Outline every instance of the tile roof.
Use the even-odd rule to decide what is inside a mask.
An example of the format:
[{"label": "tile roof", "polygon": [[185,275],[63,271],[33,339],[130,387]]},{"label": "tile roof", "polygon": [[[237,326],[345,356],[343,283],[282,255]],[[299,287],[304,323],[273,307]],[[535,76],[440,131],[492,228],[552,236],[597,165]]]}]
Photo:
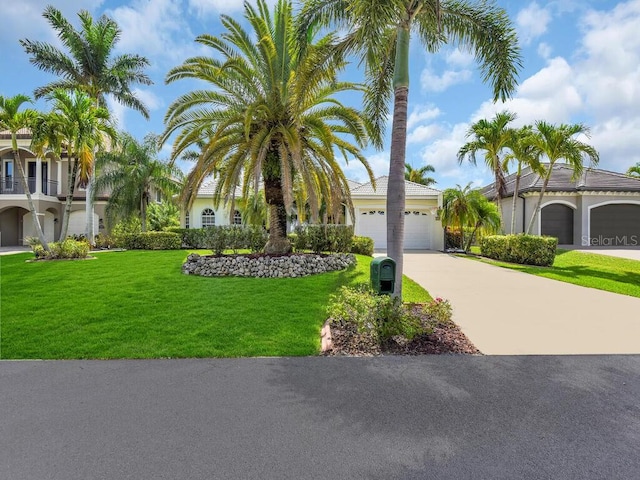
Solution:
[{"label": "tile roof", "polygon": [[[16,134],[18,139],[30,139],[31,137],[31,133],[30,129],[26,128],[23,128],[18,130]],[[11,134],[10,130],[2,130],[4,131],[0,131],[0,139],[11,139]]]},{"label": "tile roof", "polygon": [[[213,196],[215,190],[218,183],[218,179],[210,179],[202,184],[199,189],[197,196]],[[240,187],[236,187],[235,192],[235,198],[242,198],[242,190]]]},{"label": "tile roof", "polygon": [[[388,176],[382,176],[375,179],[376,187],[375,189],[370,181],[351,190],[351,197],[362,197],[375,196],[386,197],[388,186]],[[405,193],[407,197],[418,196],[436,196],[440,194],[439,190],[409,181],[405,181]]]},{"label": "tile roof", "polygon": [[[577,178],[573,178],[573,170],[566,164],[557,164],[553,166],[553,171],[546,190],[550,192],[606,191],[640,192],[640,179],[630,177],[623,174],[599,169],[586,168],[581,176]],[[541,191],[544,181],[537,173],[532,172],[530,168],[525,168],[521,174],[519,192],[521,193]],[[516,174],[510,174],[506,179],[506,197],[512,196],[515,188]],[[494,184],[489,184],[482,189],[483,194],[490,198],[495,197],[495,191]]]}]

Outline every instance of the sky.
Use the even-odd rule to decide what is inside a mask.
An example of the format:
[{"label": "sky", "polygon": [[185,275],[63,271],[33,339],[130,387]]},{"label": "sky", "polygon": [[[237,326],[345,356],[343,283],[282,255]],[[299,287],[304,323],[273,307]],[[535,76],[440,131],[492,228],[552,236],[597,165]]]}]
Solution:
[{"label": "sky", "polygon": [[[640,0],[619,1],[605,0],[567,0],[545,1],[498,0],[497,4],[505,8],[518,33],[523,60],[518,87],[512,98],[504,103],[493,103],[490,86],[482,83],[473,54],[447,45],[436,54],[428,54],[415,39],[411,45],[407,162],[416,168],[429,164],[435,168],[436,187],[442,189],[471,182],[478,187],[491,183],[492,174],[479,161],[477,166],[457,162],[457,151],[468,139],[466,135],[472,123],[506,109],[518,114],[515,127],[541,120],[553,123],[583,123],[590,128],[590,138],[582,138],[600,152],[600,168],[623,173],[640,159]],[[18,41],[23,38],[59,44],[54,32],[41,15],[45,6],[51,2],[77,27],[77,12],[82,8],[97,16],[105,14],[116,20],[122,32],[116,53],[135,53],[146,56],[152,64],[147,72],[155,84],[135,87],[135,92],[150,110],[150,120],[111,101],[109,107],[120,128],[141,139],[149,132],[159,134],[164,130],[163,119],[168,106],[180,95],[204,85],[187,79],[166,86],[164,79],[167,71],[192,56],[213,53],[193,42],[197,35],[204,33],[216,35],[222,32],[220,14],[242,19],[243,0],[23,0],[16,2],[2,1],[3,27],[0,31],[0,95],[11,96],[21,93],[31,95],[34,89],[53,80],[53,76],[35,69]],[[364,152],[377,177],[388,173],[389,139],[381,151],[369,149]],[[357,181],[366,181],[365,170],[355,161],[343,164],[347,177]],[[343,74],[345,80],[362,81],[362,73],[354,62]],[[171,146],[166,144],[160,157],[168,157]],[[34,106],[45,111],[47,104],[39,100]],[[186,171],[190,164],[180,164]]]}]

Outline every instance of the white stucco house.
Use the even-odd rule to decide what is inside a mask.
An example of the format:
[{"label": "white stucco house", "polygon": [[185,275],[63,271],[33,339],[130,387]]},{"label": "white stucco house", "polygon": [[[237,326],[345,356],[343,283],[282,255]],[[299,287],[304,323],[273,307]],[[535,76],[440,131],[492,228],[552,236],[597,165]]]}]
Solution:
[{"label": "white stucco house", "polygon": [[[557,237],[560,245],[587,246],[606,246],[629,247],[640,246],[640,179],[627,176],[623,174],[594,168],[585,169],[583,174],[577,178],[573,178],[573,171],[568,165],[556,164],[541,204],[541,211],[535,220],[531,233],[535,235],[547,235]],[[544,181],[539,175],[527,168],[522,173],[516,206],[516,228],[514,233],[522,233],[527,227],[535,208]],[[515,174],[506,178],[507,195],[502,201],[504,223],[508,234],[510,229],[515,181]],[[483,188],[483,192],[490,200],[495,198],[495,189],[493,184]]]},{"label": "white stucco house", "polygon": [[[437,210],[442,204],[442,193],[438,190],[409,181],[405,182],[406,194],[405,227],[405,249],[425,249],[442,250],[444,246],[444,233],[442,225],[437,215]],[[355,235],[372,237],[376,249],[386,249],[386,197],[389,177],[383,176],[376,179],[376,188],[370,183],[361,183],[349,181],[352,201],[354,208],[354,219],[345,208],[345,222],[354,226]],[[216,209],[213,204],[213,193],[215,189],[216,180],[210,180],[202,185],[192,206],[181,214],[181,223],[184,228],[200,228],[204,226],[238,224],[242,223],[241,213],[237,210],[231,212],[230,205],[221,203]],[[239,187],[236,191],[236,198],[242,197]]]}]

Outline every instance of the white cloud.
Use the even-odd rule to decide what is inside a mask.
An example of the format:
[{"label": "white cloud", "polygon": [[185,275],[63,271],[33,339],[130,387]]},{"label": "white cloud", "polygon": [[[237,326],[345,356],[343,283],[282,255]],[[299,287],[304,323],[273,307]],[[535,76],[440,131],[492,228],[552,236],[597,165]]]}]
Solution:
[{"label": "white cloud", "polygon": [[[216,16],[221,13],[229,13],[243,11],[244,0],[188,0],[189,11],[194,12],[199,17]],[[277,0],[267,0],[267,3],[271,9]]]},{"label": "white cloud", "polygon": [[548,44],[544,42],[543,42],[538,45],[537,52],[539,56],[546,60],[547,60],[551,57],[553,50],[553,48]]},{"label": "white cloud", "polygon": [[446,55],[445,60],[448,65],[455,67],[467,67],[471,65],[475,62],[475,58],[473,54],[468,51],[460,50],[459,48],[455,48],[450,52]]},{"label": "white cloud", "polygon": [[149,90],[145,89],[135,88],[131,92],[151,111],[157,110],[164,105],[163,100]]},{"label": "white cloud", "polygon": [[410,130],[415,126],[421,122],[424,121],[432,120],[440,116],[441,112],[438,108],[433,105],[419,105],[414,107],[411,113],[408,118],[407,123],[407,129]]},{"label": "white cloud", "polygon": [[107,99],[108,108],[111,114],[111,117],[116,126],[117,129],[122,131],[126,130],[126,126],[125,117],[127,109],[128,108],[117,102],[110,96]]},{"label": "white cloud", "polygon": [[532,40],[544,34],[547,30],[548,25],[551,20],[551,14],[547,8],[540,7],[537,2],[533,2],[528,6],[520,11],[516,18],[516,23],[519,37],[523,44],[527,45],[531,43]]},{"label": "white cloud", "polygon": [[[380,152],[376,152],[369,155],[365,155],[370,166],[374,173],[374,177],[388,175],[389,171],[389,162],[390,156],[389,151],[384,151]],[[342,165],[345,176],[349,179],[360,182],[368,182],[369,178],[365,169],[359,161],[353,159],[346,165],[343,160]]]},{"label": "white cloud", "polygon": [[427,68],[422,71],[420,78],[421,87],[425,91],[441,92],[453,85],[466,82],[471,78],[472,74],[471,70],[447,70],[441,75],[436,74],[431,69]]},{"label": "white cloud", "polygon": [[443,128],[437,124],[430,124],[426,125],[421,125],[417,127],[407,135],[407,143],[423,143],[428,140],[437,136],[442,133]]}]

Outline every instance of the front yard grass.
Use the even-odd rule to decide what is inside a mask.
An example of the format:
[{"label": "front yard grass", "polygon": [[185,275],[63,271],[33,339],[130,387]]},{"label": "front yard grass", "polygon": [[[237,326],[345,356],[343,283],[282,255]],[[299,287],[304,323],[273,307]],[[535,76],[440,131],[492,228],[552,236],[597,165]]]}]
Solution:
[{"label": "front yard grass", "polygon": [[[358,265],[345,271],[294,279],[210,278],[183,275],[180,270],[188,251],[129,251],[96,253],[96,260],[25,263],[31,253],[0,257],[0,359],[159,358],[273,356],[296,356],[317,354],[319,350],[319,331],[326,317],[325,310],[329,295],[342,286],[368,281],[370,257],[358,256]],[[425,302],[431,299],[424,289],[405,277],[404,283],[405,301]]]},{"label": "front yard grass", "polygon": [[[539,267],[507,263],[479,257],[474,257],[489,263],[503,267],[582,286],[636,297],[640,297],[640,261],[584,252],[558,249],[554,264],[550,267]],[[479,249],[475,250],[471,249],[473,253],[479,253]]]}]

